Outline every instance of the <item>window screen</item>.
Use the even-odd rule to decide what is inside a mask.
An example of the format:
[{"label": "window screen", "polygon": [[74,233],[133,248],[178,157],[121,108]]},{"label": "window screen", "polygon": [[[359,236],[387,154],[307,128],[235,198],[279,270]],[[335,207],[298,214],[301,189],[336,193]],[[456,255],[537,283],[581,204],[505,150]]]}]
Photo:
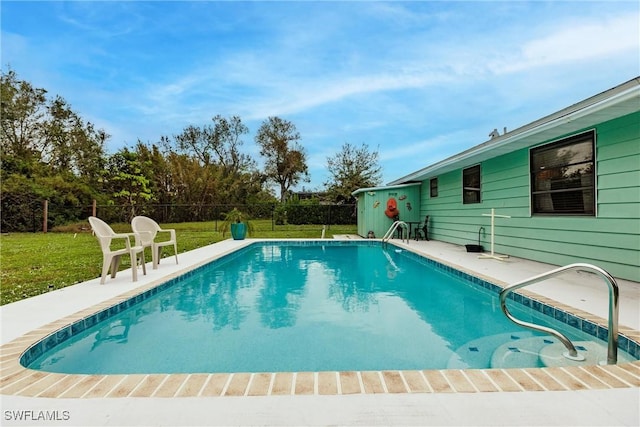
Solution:
[{"label": "window screen", "polygon": [[595,215],[595,185],[594,132],[589,132],[580,135],[532,149],[530,153],[531,177],[532,210],[534,214],[577,215]]},{"label": "window screen", "polygon": [[480,165],[477,165],[463,170],[463,203],[466,204],[476,203],[480,203],[481,199],[480,194],[481,181],[480,180]]},{"label": "window screen", "polygon": [[438,195],[438,178],[432,178],[430,181],[430,197],[437,197]]}]

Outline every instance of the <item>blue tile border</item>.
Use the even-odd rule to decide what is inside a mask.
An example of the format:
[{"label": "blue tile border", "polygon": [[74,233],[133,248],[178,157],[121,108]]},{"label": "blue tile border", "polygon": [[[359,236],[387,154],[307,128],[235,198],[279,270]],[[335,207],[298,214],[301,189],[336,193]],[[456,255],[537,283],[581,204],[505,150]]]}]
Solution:
[{"label": "blue tile border", "polygon": [[[103,309],[87,317],[78,320],[46,336],[28,348],[20,357],[20,364],[26,368],[34,361],[47,351],[78,334],[115,315],[142,302],[147,299],[197,274],[204,269],[214,267],[237,258],[257,245],[266,246],[383,246],[379,240],[298,240],[288,241],[274,240],[255,242],[193,269],[130,298]],[[604,327],[555,307],[546,304],[516,292],[511,292],[507,297],[513,301],[583,332],[602,340],[607,341],[608,337],[608,330]],[[502,290],[500,286],[422,255],[403,249],[402,254],[424,265],[447,273],[457,278],[497,294]],[[640,359],[640,344],[619,333],[618,342],[618,348],[626,352],[636,359]]]},{"label": "blue tile border", "polygon": [[[608,329],[604,327],[565,311],[548,305],[542,302],[516,292],[511,292],[507,298],[521,304],[526,307],[555,319],[587,334],[604,341],[608,341]],[[491,283],[463,271],[458,270],[410,251],[405,252],[424,264],[437,268],[469,282],[482,287],[494,293],[498,294],[503,288]],[[619,332],[618,341],[618,348],[626,352],[636,359],[640,359],[640,343],[632,340]]]}]

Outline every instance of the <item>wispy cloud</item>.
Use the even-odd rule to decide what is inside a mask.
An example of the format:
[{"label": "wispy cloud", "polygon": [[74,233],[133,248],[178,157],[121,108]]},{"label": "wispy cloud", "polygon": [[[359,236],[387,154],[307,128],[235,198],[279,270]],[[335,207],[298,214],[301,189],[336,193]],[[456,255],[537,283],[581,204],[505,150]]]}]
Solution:
[{"label": "wispy cloud", "polygon": [[[337,67],[324,73],[311,70],[300,70],[300,66],[288,52],[277,48],[274,56],[259,54],[253,50],[237,52],[212,64],[160,86],[151,85],[147,98],[161,108],[177,100],[192,101],[194,93],[202,90],[217,96],[210,98],[227,103],[227,108],[235,108],[250,120],[268,116],[298,114],[329,104],[336,104],[357,96],[393,91],[426,90],[433,86],[453,83],[464,80],[486,79],[490,76],[527,72],[535,68],[556,66],[560,64],[600,59],[604,57],[639,50],[637,16],[627,14],[606,19],[595,18],[590,21],[566,22],[543,37],[526,40],[509,52],[500,51],[501,44],[495,47],[486,44],[482,50],[472,42],[467,46],[453,46],[444,41],[445,49],[431,49],[434,54],[427,63],[411,57],[398,58],[392,63],[383,63],[374,71],[359,68],[344,70]],[[395,5],[384,5],[379,7],[415,21],[416,17]],[[234,97],[225,93],[228,87],[233,88]],[[209,108],[208,99],[202,99],[203,108]],[[302,49],[299,42],[297,51]]]},{"label": "wispy cloud", "polygon": [[88,3],[89,2],[75,2],[53,3],[56,9],[55,18],[61,22],[68,25],[69,29],[81,32],[84,38],[104,37],[111,38],[126,35],[131,33],[143,23],[143,17],[138,13],[139,9],[128,3],[116,1]]},{"label": "wispy cloud", "polygon": [[484,141],[490,129],[518,126],[638,75],[640,5],[632,2],[582,2],[233,2],[5,2],[1,18],[3,61],[13,67],[22,77],[65,97],[79,112],[112,133],[111,148],[138,140],[155,141],[161,136],[177,133],[188,124],[207,124],[214,114],[240,115],[253,132],[265,117],[277,115],[294,121],[302,135],[316,186],[324,182],[326,159],[345,142],[379,147],[386,180],[394,179],[416,163],[416,169]]},{"label": "wispy cloud", "polygon": [[497,74],[517,72],[537,67],[547,67],[593,60],[601,60],[621,54],[637,55],[640,50],[640,16],[636,14],[626,14],[610,17],[595,17],[589,21],[569,22],[564,22],[562,26],[546,36],[528,41],[513,55],[491,64],[490,68]]}]

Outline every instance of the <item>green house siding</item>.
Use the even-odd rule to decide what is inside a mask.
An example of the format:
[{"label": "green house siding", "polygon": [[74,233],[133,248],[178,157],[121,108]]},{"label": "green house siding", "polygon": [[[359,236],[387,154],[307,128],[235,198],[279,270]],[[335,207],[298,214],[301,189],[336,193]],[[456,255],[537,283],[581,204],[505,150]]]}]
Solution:
[{"label": "green house siding", "polygon": [[430,238],[462,245],[477,242],[480,227],[485,228],[479,237],[486,251],[490,250],[490,218],[486,216],[494,207],[496,214],[507,215],[512,218],[495,218],[495,252],[558,265],[580,262],[592,263],[608,270],[614,276],[640,282],[640,111],[595,126],[596,134],[596,194],[597,216],[583,216],[531,215],[529,163],[529,147],[481,162],[481,204],[462,204],[462,168],[438,176],[439,196],[432,199],[429,195],[429,179],[424,180],[421,189],[421,214],[430,216]]}]

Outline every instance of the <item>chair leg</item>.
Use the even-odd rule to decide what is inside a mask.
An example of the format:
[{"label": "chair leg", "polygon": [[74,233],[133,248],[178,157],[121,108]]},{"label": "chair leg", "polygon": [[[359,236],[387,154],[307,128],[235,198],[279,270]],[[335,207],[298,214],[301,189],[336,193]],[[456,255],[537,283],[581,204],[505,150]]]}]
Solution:
[{"label": "chair leg", "polygon": [[177,247],[177,243],[174,243],[174,251],[176,262],[176,264],[178,264]]},{"label": "chair leg", "polygon": [[146,260],[145,256],[144,247],[140,254],[141,256],[141,261],[143,273],[143,275],[146,275]]},{"label": "chair leg", "polygon": [[153,248],[153,269],[157,269],[161,259],[162,251],[162,246],[158,246]]},{"label": "chair leg", "polygon": [[132,277],[132,281],[135,282],[137,281],[137,254],[133,251],[131,251],[130,254],[131,261]]},{"label": "chair leg", "polygon": [[100,284],[104,284],[106,279],[107,273],[111,272],[110,273],[111,278],[115,278],[117,273],[120,261],[120,255],[113,256],[103,256],[103,264],[101,276]]},{"label": "chair leg", "polygon": [[157,253],[155,245],[152,244],[150,247],[150,250],[152,258],[152,269],[156,269],[157,267]]},{"label": "chair leg", "polygon": [[111,278],[115,278],[119,268],[121,255],[115,255],[112,260],[111,263]]},{"label": "chair leg", "polygon": [[146,261],[144,252],[144,248],[140,251],[131,251],[130,256],[131,257],[132,273],[133,282],[137,282],[138,253],[140,253],[140,261],[144,275],[146,275]]},{"label": "chair leg", "polygon": [[109,257],[104,256],[103,259],[103,264],[101,276],[100,284],[104,284],[105,282],[106,276],[109,271],[110,268],[113,261],[113,259]]}]

